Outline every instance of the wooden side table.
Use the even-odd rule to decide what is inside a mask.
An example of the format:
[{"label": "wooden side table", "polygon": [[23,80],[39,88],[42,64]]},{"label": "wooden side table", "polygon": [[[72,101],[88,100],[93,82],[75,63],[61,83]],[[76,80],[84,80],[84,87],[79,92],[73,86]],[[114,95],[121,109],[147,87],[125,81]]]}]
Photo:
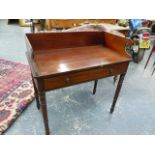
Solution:
[{"label": "wooden side table", "polygon": [[46,134],[50,134],[48,122],[48,113],[46,100],[45,93],[50,90],[66,87],[73,85],[90,81],[95,80],[94,90],[93,93],[95,93],[97,84],[97,80],[102,78],[111,76],[120,75],[117,87],[115,93],[110,111],[110,113],[113,113],[123,82],[129,63],[131,60],[130,56],[124,51],[125,44],[129,41],[125,38],[106,32],[54,32],[52,33],[36,33],[26,34],[26,43],[28,51],[27,56],[31,70],[37,104],[38,109],[42,108],[41,109],[43,117]]}]

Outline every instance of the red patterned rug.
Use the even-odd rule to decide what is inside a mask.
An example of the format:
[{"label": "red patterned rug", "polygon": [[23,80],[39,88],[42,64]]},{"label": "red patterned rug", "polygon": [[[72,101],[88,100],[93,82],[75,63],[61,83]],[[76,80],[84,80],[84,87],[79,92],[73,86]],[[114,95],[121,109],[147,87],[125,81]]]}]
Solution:
[{"label": "red patterned rug", "polygon": [[22,63],[17,63],[5,60],[0,58],[0,134],[4,133],[5,130],[9,128],[16,119],[31,102],[33,100],[34,96],[34,92],[32,83],[31,78],[30,70],[28,65],[20,64]]}]

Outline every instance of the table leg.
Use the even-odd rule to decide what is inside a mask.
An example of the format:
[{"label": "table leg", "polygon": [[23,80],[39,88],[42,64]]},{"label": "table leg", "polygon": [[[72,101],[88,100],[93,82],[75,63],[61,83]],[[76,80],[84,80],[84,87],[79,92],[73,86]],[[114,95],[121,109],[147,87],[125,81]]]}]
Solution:
[{"label": "table leg", "polygon": [[126,74],[121,74],[119,79],[115,93],[113,100],[112,107],[111,105],[110,113],[113,113],[116,103],[118,97],[122,86],[125,75]]},{"label": "table leg", "polygon": [[114,75],[114,84],[115,84],[118,78],[117,74],[115,77]]},{"label": "table leg", "polygon": [[40,105],[39,100],[38,93],[35,82],[34,81],[34,80],[32,76],[33,87],[34,85],[34,90],[36,101],[37,108],[40,109]]},{"label": "table leg", "polygon": [[42,112],[43,119],[46,133],[46,135],[49,135],[50,134],[48,122],[48,117],[47,106],[46,101],[45,92],[39,92],[40,102],[40,104]]},{"label": "table leg", "polygon": [[95,80],[94,85],[93,94],[97,93],[96,92],[96,91],[98,80]]}]

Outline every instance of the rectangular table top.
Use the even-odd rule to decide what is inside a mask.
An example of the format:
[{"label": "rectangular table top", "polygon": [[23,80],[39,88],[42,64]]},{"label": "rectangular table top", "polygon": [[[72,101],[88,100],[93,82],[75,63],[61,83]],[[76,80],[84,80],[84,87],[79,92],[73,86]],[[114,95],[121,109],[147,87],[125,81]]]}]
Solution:
[{"label": "rectangular table top", "polygon": [[41,52],[35,56],[34,61],[36,67],[39,75],[41,76],[45,76],[51,74],[56,74],[73,71],[91,68],[117,63],[128,61],[128,58],[102,45],[95,45],[97,46],[92,46],[78,47],[74,48],[58,49],[48,50]]}]

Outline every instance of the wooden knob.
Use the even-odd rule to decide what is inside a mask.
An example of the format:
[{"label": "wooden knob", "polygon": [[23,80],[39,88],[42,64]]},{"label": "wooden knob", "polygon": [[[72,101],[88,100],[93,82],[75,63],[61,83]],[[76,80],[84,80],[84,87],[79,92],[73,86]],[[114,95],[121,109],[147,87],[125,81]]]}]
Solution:
[{"label": "wooden knob", "polygon": [[67,77],[65,80],[67,84],[68,83],[70,82],[70,78]]}]

